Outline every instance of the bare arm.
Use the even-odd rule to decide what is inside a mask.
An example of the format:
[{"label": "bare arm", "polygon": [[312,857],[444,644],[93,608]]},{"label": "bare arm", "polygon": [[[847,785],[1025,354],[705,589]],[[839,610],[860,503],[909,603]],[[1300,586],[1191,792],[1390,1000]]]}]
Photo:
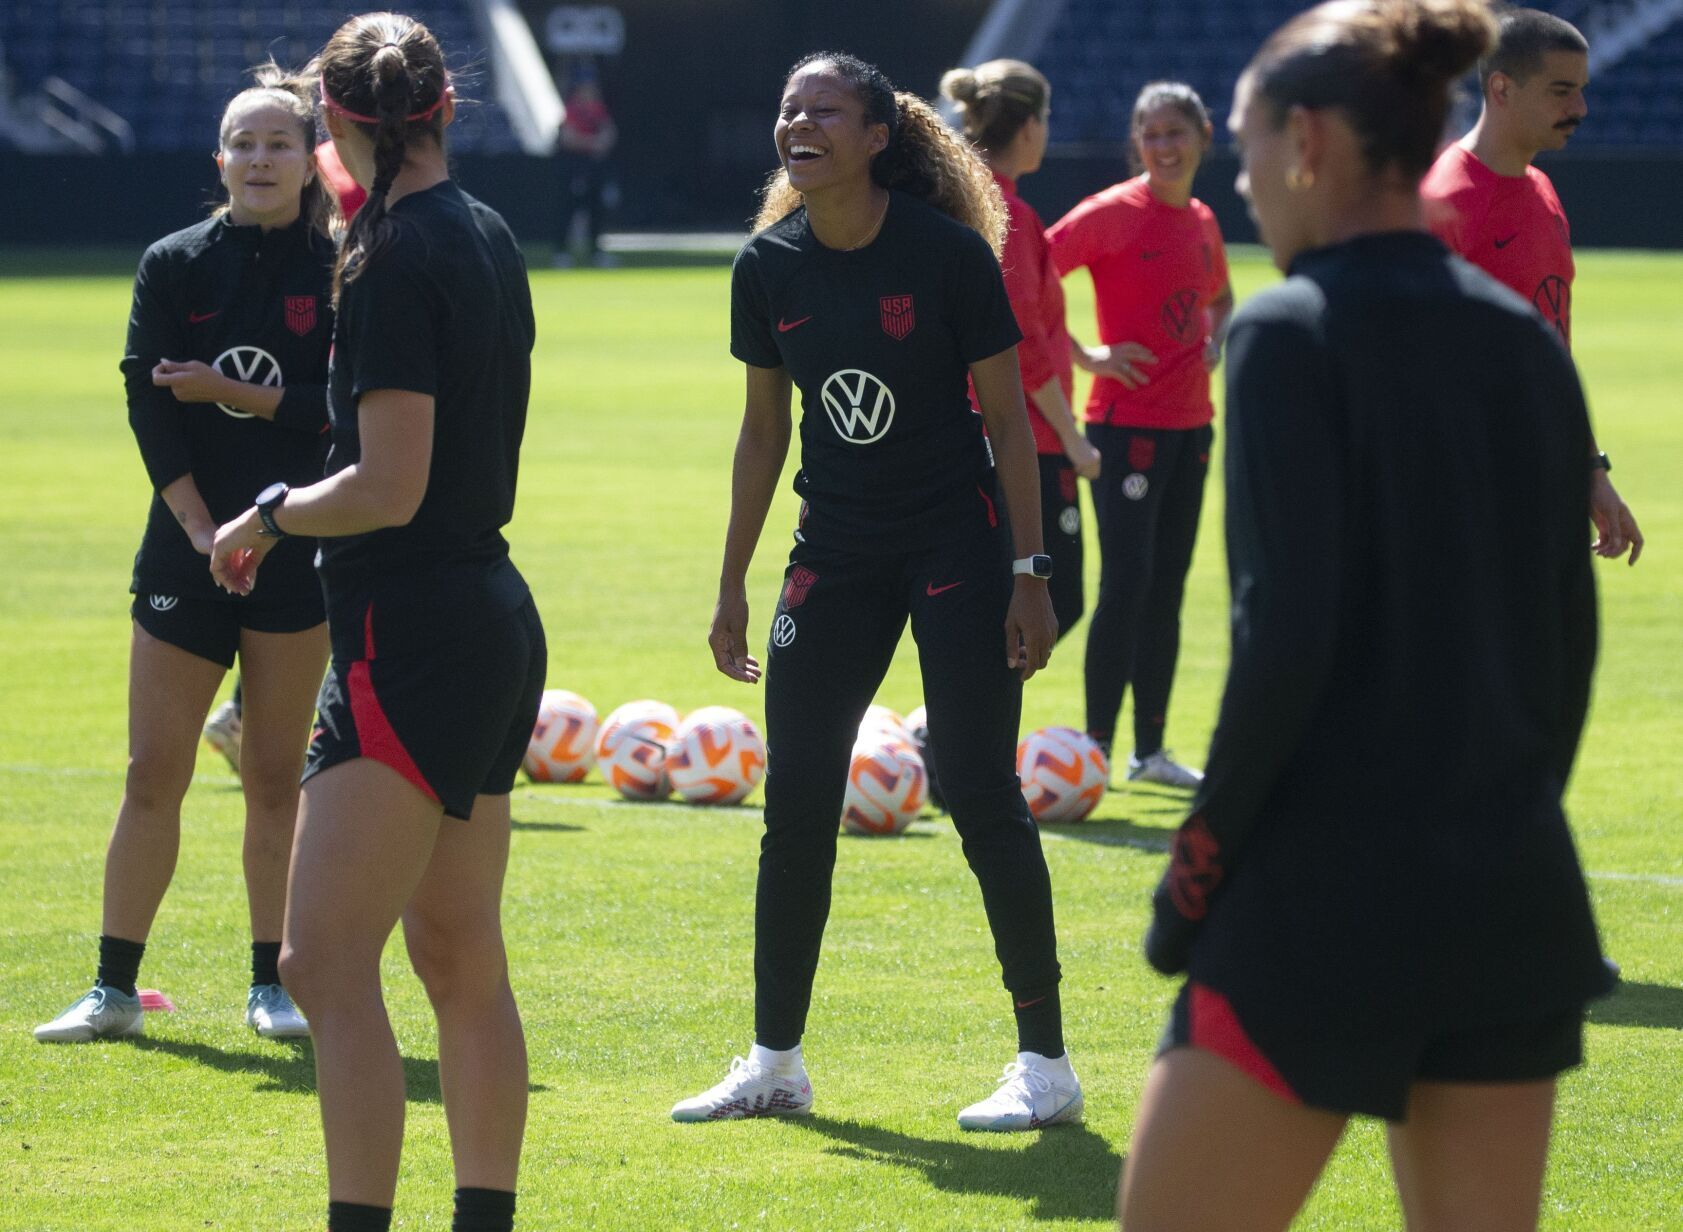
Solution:
[{"label": "bare arm", "polygon": [[193,477],[189,471],[160,489],[159,495],[189,538],[195,550],[202,554],[209,555],[217,529]]},{"label": "bare arm", "polygon": [[1079,475],[1090,480],[1096,479],[1100,471],[1100,456],[1098,450],[1083,436],[1059,381],[1054,377],[1029,394],[1038,411],[1058,436],[1066,456],[1070,459]]},{"label": "bare arm", "polygon": [[[1043,553],[1038,467],[1013,347],[969,366],[992,449],[1009,516],[1015,555],[1018,559]],[[1047,664],[1057,632],[1046,580],[1018,574],[1006,620],[1006,657],[1008,665],[1021,670],[1024,681]]]},{"label": "bare arm", "polygon": [[1211,303],[1207,311],[1208,332],[1203,360],[1206,371],[1212,371],[1219,365],[1230,319],[1235,307],[1235,299],[1230,282]]},{"label": "bare arm", "polygon": [[733,464],[730,513],[716,607],[708,639],[718,670],[736,680],[754,684],[760,677],[760,665],[747,649],[748,603],[746,593],[746,574],[776,490],[790,444],[792,381],[786,369],[746,366],[746,401]]},{"label": "bare arm", "polygon": [[[289,492],[282,507],[274,512],[276,524],[289,534],[317,537],[346,536],[409,523],[418,509],[427,489],[432,454],[434,398],[405,390],[383,389],[366,392],[358,401],[358,428],[362,451],[359,461],[315,484]],[[254,507],[218,531],[210,565],[217,582],[235,593],[250,593],[257,564],[277,540],[260,535],[262,525]]]}]

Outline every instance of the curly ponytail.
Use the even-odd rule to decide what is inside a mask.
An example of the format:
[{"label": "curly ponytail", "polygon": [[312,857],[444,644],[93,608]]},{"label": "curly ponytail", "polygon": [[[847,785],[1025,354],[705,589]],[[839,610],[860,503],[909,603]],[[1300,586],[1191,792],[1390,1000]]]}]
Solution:
[{"label": "curly ponytail", "polygon": [[451,88],[441,49],[428,28],[409,17],[392,13],[371,13],[350,19],[334,34],[316,60],[320,75],[322,105],[367,133],[374,143],[375,176],[367,199],[350,224],[333,277],[335,302],[346,284],[354,280],[391,242],[394,228],[387,215],[387,198],[413,143],[429,140],[443,146],[443,122],[440,112]]},{"label": "curly ponytail", "polygon": [[[790,70],[789,77],[818,62],[829,66],[837,77],[851,85],[865,105],[865,124],[885,123],[889,130],[889,144],[870,163],[873,182],[914,195],[981,234],[1000,255],[1008,223],[1004,201],[990,171],[970,145],[956,135],[929,104],[912,93],[896,92],[879,69],[845,53],[816,53],[804,58]],[[768,178],[753,229],[759,232],[802,205],[802,195],[790,183],[785,170],[781,167]]]}]

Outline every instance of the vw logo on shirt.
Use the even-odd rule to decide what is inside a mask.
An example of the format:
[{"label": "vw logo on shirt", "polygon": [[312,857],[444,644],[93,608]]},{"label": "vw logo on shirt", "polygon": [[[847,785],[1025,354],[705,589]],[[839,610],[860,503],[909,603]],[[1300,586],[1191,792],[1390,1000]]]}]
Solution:
[{"label": "vw logo on shirt", "polygon": [[[238,345],[225,350],[211,365],[221,374],[236,381],[263,386],[275,387],[282,385],[282,375],[279,363],[271,354],[259,347],[247,345]],[[218,401],[217,406],[229,416],[242,419],[254,418],[252,413],[239,410]]]},{"label": "vw logo on shirt", "polygon": [[828,377],[821,388],[820,395],[833,427],[846,442],[866,446],[879,440],[889,431],[895,412],[895,400],[890,390],[880,379],[869,373],[858,369],[842,369]]}]

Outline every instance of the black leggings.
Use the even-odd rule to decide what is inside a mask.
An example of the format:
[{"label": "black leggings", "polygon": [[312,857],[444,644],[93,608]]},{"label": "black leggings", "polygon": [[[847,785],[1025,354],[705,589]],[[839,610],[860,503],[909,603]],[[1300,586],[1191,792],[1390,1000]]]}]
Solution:
[{"label": "black leggings", "polygon": [[1126,687],[1134,687],[1134,753],[1143,757],[1161,749],[1180,640],[1180,611],[1196,538],[1213,437],[1212,427],[1166,430],[1088,424],[1087,437],[1102,454],[1101,479],[1092,485],[1101,560],[1100,587],[1089,625],[1085,661],[1087,731],[1106,744],[1111,742]]},{"label": "black leggings", "polygon": [[768,767],[756,906],[755,1041],[768,1048],[788,1049],[802,1039],[827,915],[850,754],[860,722],[889,666],[909,616],[918,647],[929,717],[930,749],[966,859],[979,882],[1006,988],[1019,995],[1050,990],[1059,980],[1050,884],[1037,830],[1020,791],[1014,765],[1022,683],[1006,665],[1003,624],[1012,585],[1004,530],[984,522],[979,501],[978,526],[939,547],[917,552],[863,554],[796,546],[772,623],[766,675]]},{"label": "black leggings", "polygon": [[1084,614],[1083,547],[1078,479],[1074,466],[1064,454],[1038,454],[1041,498],[1042,532],[1046,552],[1053,560],[1053,573],[1049,586],[1060,642],[1074,627]]}]

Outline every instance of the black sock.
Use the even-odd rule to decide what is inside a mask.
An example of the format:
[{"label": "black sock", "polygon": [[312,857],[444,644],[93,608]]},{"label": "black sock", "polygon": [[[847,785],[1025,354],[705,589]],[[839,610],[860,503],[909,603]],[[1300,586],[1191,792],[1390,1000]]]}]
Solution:
[{"label": "black sock", "polygon": [[1106,732],[1089,732],[1088,734],[1099,747],[1108,763],[1111,757],[1112,743],[1112,733]]},{"label": "black sock", "polygon": [[1061,1006],[1057,984],[1047,988],[1014,993],[1013,1002],[1017,1026],[1019,1051],[1033,1052],[1052,1060],[1061,1056],[1065,1052],[1061,1026]]},{"label": "black sock", "polygon": [[236,717],[243,717],[243,677],[237,676],[235,686],[231,698]]},{"label": "black sock", "polygon": [[455,1189],[454,1208],[451,1232],[513,1232],[516,1197],[514,1192],[482,1188],[463,1187]]},{"label": "black sock", "polygon": [[280,941],[254,941],[251,946],[252,958],[252,986],[279,984],[278,962],[281,945]]},{"label": "black sock", "polygon": [[136,982],[140,963],[146,948],[146,942],[136,942],[101,934],[99,941],[99,957],[96,984],[114,988],[130,996],[136,995]]},{"label": "black sock", "polygon": [[330,1201],[328,1211],[328,1232],[389,1232],[392,1218],[392,1208],[337,1201]]}]

